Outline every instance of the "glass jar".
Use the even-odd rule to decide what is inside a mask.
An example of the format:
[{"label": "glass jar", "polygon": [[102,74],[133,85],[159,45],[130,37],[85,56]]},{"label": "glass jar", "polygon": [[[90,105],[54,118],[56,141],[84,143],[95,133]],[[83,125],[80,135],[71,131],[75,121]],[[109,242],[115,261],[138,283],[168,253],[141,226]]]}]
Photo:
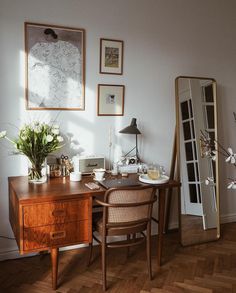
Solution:
[{"label": "glass jar", "polygon": [[153,164],[148,165],[147,172],[148,178],[152,180],[158,180],[161,176],[161,169],[159,165],[157,164],[151,163]]}]

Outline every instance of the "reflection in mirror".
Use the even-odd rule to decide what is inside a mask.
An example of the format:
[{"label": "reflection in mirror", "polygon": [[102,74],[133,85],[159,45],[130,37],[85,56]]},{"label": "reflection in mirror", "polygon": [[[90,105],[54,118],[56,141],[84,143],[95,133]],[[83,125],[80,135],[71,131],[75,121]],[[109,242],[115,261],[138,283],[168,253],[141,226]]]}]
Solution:
[{"label": "reflection in mirror", "polygon": [[[219,238],[219,203],[218,168],[218,158],[217,153],[215,160],[205,152],[200,142],[201,132],[213,141],[217,139],[216,83],[214,79],[208,78],[186,77],[183,76],[176,79],[176,95],[177,139],[177,167],[178,176],[182,184],[181,191],[181,213],[180,217],[181,235],[181,241],[182,245],[188,245],[215,240]],[[205,183],[206,178],[211,178],[210,185]]]}]

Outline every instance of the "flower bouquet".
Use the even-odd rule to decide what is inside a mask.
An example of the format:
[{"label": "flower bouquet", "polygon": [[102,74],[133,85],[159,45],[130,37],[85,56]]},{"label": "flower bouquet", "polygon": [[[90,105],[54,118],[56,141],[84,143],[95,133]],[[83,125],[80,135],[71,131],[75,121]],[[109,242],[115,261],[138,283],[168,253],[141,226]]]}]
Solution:
[{"label": "flower bouquet", "polygon": [[62,146],[63,138],[60,134],[58,125],[50,125],[36,121],[30,124],[26,124],[20,129],[18,134],[18,138],[14,139],[13,140],[7,137],[6,131],[0,132],[0,138],[4,138],[13,144],[19,154],[24,154],[29,160],[31,164],[29,171],[28,177],[30,182],[37,183],[42,183],[47,180],[46,171],[43,175],[43,169],[47,156],[51,153],[61,148]]}]

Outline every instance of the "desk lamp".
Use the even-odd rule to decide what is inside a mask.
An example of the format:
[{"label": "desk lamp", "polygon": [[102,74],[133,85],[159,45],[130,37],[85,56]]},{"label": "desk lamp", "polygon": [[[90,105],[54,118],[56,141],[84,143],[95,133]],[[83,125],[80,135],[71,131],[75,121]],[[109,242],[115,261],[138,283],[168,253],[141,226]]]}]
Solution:
[{"label": "desk lamp", "polygon": [[125,154],[125,157],[129,154],[134,150],[136,150],[136,158],[137,162],[141,162],[140,161],[138,150],[138,144],[137,135],[141,134],[141,133],[137,127],[136,118],[132,118],[131,123],[130,125],[119,131],[119,133],[128,134],[135,134],[136,138],[136,143],[135,147],[131,149],[128,153]]}]

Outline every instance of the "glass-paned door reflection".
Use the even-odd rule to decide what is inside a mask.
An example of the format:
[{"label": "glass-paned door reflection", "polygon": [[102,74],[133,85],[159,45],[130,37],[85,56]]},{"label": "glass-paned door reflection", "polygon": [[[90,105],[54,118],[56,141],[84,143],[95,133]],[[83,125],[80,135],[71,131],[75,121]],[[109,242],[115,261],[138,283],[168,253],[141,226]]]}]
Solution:
[{"label": "glass-paned door reflection", "polygon": [[[211,84],[204,86],[202,86],[202,98],[203,112],[205,129],[207,132],[212,141],[214,142],[215,138],[215,129],[214,104],[214,100],[213,87],[212,82]],[[210,177],[216,178],[216,172],[215,161],[211,160],[209,160],[209,167],[210,171],[209,173]]]},{"label": "glass-paned door reflection", "polygon": [[[217,211],[216,192],[215,180],[216,176],[216,165],[215,161],[207,157],[203,159],[207,161],[208,176],[214,178],[214,183],[209,186],[204,187],[207,191],[205,191],[205,195],[203,199],[203,212],[204,216],[203,221],[204,229],[215,228],[216,226],[216,215]],[[215,105],[213,87],[213,83],[202,85],[202,105],[203,113],[204,127],[212,141],[216,140],[215,139]]]},{"label": "glass-paned door reflection", "polygon": [[187,177],[187,182],[184,183],[188,185],[187,190],[185,190],[185,210],[186,214],[197,215],[202,215],[201,196],[201,188],[199,176],[199,169],[197,153],[196,144],[196,140],[193,114],[192,103],[191,98],[186,100],[180,103],[181,111],[181,118],[183,138],[184,149],[185,155],[185,162]]}]

